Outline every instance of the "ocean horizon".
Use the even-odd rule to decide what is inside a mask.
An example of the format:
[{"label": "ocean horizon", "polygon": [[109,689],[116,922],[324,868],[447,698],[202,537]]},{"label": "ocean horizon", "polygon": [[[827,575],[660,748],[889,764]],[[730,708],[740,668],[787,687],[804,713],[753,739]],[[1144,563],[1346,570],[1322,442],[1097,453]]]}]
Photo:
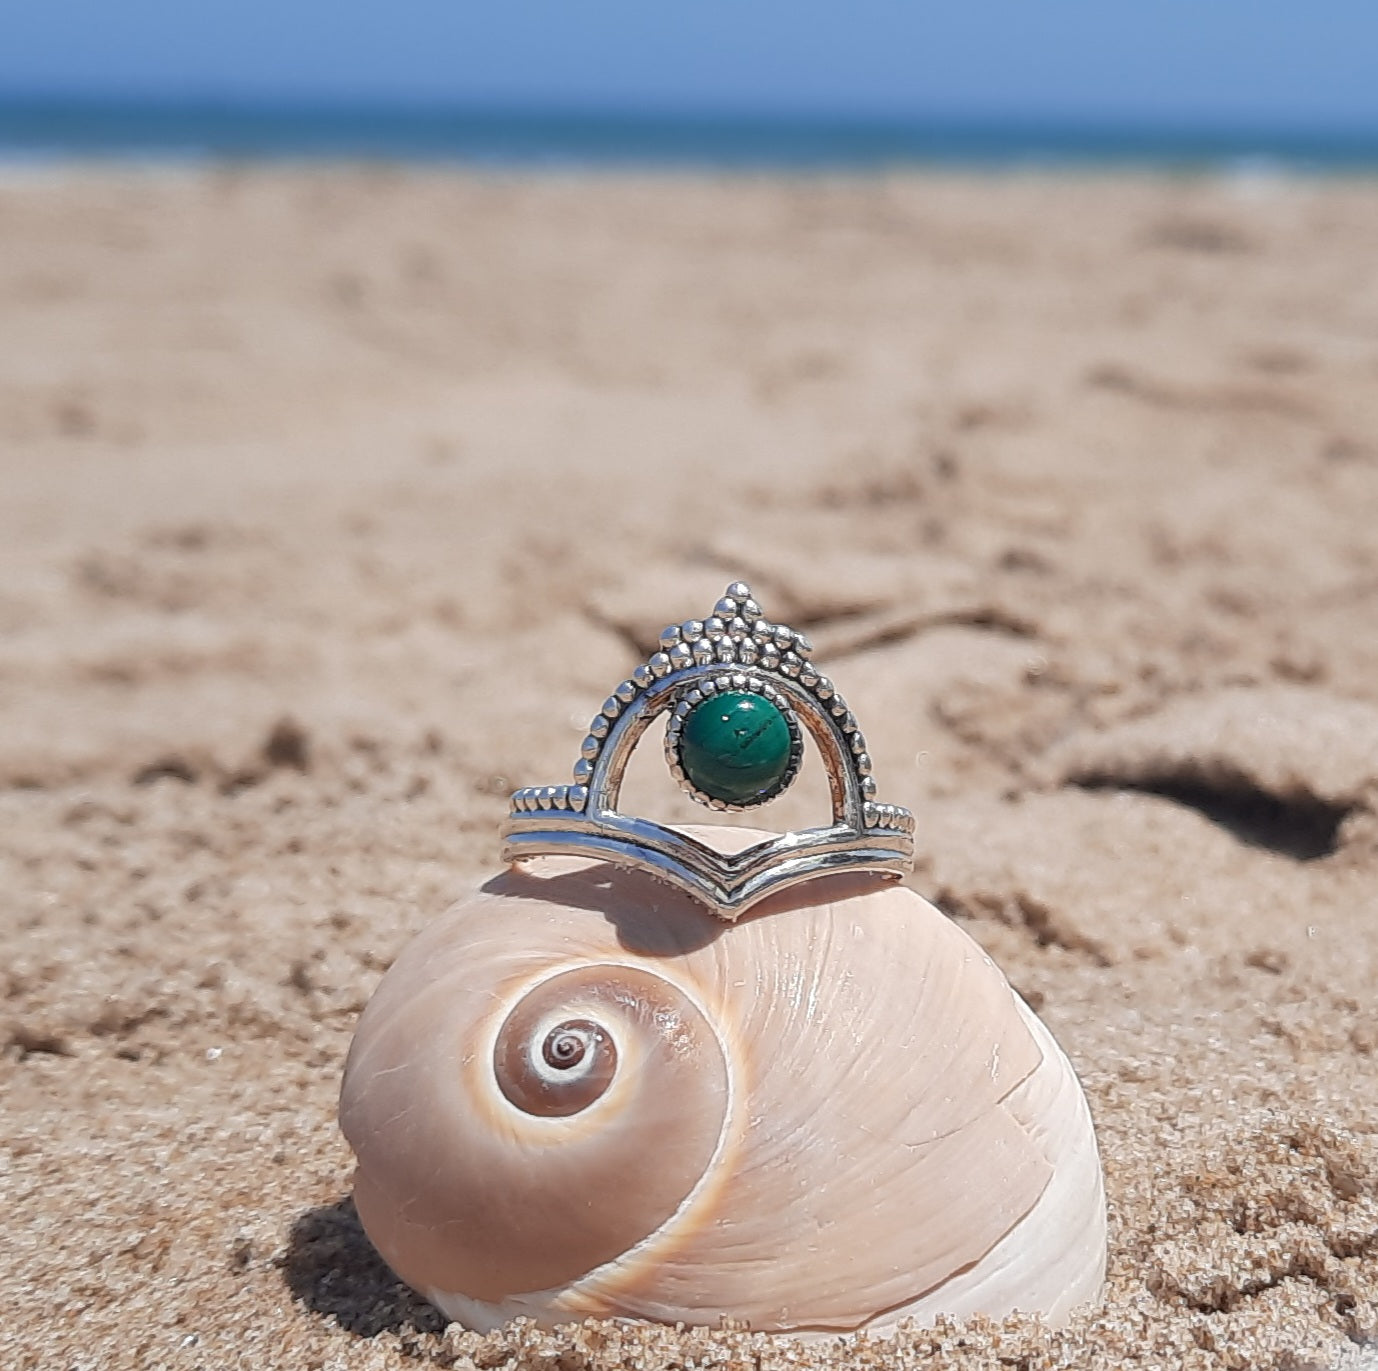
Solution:
[{"label": "ocean horizon", "polygon": [[1313,173],[1378,172],[1378,132],[1308,128],[1262,128],[983,118],[638,112],[391,104],[185,99],[43,97],[0,97],[0,161],[46,163],[70,160],[211,161],[369,161],[466,164],[485,167],[654,168],[759,171],[867,171],[916,167],[1143,169],[1189,172],[1260,168]]}]

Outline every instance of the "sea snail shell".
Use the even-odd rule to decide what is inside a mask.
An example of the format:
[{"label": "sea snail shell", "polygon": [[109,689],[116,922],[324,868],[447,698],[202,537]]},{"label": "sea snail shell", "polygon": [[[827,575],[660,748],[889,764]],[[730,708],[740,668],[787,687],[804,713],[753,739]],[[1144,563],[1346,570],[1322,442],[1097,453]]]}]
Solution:
[{"label": "sea snail shell", "polygon": [[481,1332],[519,1314],[549,1325],[593,1315],[715,1325],[724,1314],[766,1331],[887,1330],[903,1319],[1027,1310],[1057,1321],[1100,1293],[1105,1265],[1105,1213],[1099,1160],[1085,1099],[1065,1055],[975,942],[911,890],[864,876],[829,876],[769,899],[735,926],[645,876],[597,863],[551,858],[493,881],[420,934],[387,973],[361,1019],[345,1072],[340,1123],[358,1158],[355,1200],[367,1233],[395,1271],[452,1317]]}]

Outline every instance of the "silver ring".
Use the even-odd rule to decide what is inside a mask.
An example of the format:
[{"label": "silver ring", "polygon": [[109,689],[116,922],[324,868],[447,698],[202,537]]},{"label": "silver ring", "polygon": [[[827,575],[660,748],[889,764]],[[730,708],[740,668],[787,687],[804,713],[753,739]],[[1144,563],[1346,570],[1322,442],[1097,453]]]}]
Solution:
[{"label": "silver ring", "polygon": [[[865,738],[841,694],[810,660],[811,645],[803,633],[765,620],[747,585],[735,581],[706,618],[664,629],[658,650],[615,689],[591,724],[570,784],[516,790],[503,830],[505,862],[551,855],[585,856],[646,872],[693,896],[721,918],[732,921],[769,893],[838,871],[872,871],[898,877],[912,868],[914,819],[908,808],[878,802]],[[667,713],[666,763],[686,794],[714,810],[742,812],[774,799],[792,783],[802,761],[804,733],[813,738],[829,778],[832,824],[782,834],[729,856],[674,828],[617,811],[625,766],[650,723]]]}]

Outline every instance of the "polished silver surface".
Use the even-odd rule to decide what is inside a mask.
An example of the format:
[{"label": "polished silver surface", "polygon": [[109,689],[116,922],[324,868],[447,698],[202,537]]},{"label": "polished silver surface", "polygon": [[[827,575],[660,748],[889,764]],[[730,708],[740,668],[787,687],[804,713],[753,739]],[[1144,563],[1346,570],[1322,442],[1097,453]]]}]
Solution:
[{"label": "polished silver surface", "polygon": [[[768,622],[745,583],[734,582],[706,618],[665,628],[656,651],[613,691],[591,723],[569,784],[518,789],[503,829],[503,859],[512,862],[553,854],[591,857],[647,872],[696,898],[721,917],[731,921],[768,893],[832,872],[864,870],[899,876],[912,867],[914,818],[906,808],[877,801],[871,759],[856,720],[834,685],[813,666],[808,638],[785,625]],[[712,809],[738,812],[752,806],[731,804],[695,789],[678,763],[678,721],[713,693],[740,690],[764,695],[782,711],[791,730],[792,746],[787,777],[772,795],[788,786],[798,769],[803,731],[814,739],[829,779],[832,824],[783,834],[729,856],[669,826],[617,811],[627,761],[651,722],[669,712],[666,741],[667,764],[688,795]]]}]

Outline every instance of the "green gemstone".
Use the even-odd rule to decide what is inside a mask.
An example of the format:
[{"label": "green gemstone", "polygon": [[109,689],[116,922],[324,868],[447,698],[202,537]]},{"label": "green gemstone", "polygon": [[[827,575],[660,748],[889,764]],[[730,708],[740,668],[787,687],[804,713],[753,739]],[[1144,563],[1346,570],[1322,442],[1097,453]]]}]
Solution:
[{"label": "green gemstone", "polygon": [[727,692],[713,696],[693,708],[684,720],[679,749],[679,762],[691,784],[706,796],[739,806],[768,798],[780,788],[790,768],[792,733],[782,711],[766,697],[752,692]]}]

